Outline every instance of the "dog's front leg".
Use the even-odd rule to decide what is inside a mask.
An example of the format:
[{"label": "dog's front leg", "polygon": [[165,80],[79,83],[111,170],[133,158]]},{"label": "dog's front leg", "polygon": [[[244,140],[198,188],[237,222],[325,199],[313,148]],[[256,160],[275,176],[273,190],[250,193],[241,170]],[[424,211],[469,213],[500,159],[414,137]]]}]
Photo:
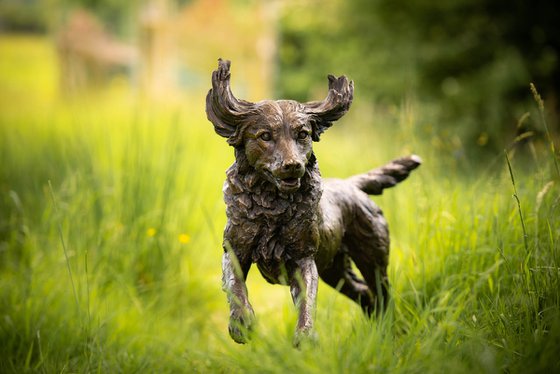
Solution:
[{"label": "dog's front leg", "polygon": [[243,271],[242,267],[239,263],[233,251],[226,251],[222,258],[223,284],[222,288],[226,292],[228,301],[230,308],[230,319],[228,329],[230,335],[235,342],[243,344],[247,342],[254,318],[254,312],[249,302],[247,288],[245,282],[246,274],[250,265],[247,266],[247,270]]},{"label": "dog's front leg", "polygon": [[313,332],[313,321],[318,284],[318,271],[314,260],[311,256],[297,261],[297,269],[292,277],[290,286],[292,298],[298,310],[298,320],[294,340],[294,346],[299,346],[302,340],[309,337],[314,339]]}]

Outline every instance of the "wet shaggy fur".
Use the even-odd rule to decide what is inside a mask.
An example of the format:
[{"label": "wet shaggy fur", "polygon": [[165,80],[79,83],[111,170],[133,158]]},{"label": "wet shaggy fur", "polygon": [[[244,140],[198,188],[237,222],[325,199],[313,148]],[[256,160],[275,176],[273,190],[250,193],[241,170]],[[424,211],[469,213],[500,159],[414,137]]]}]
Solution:
[{"label": "wet shaggy fur", "polygon": [[[387,223],[379,207],[369,198],[368,194],[381,194],[383,189],[393,186],[407,177],[411,171],[420,165],[420,159],[416,156],[400,158],[372,171],[345,179],[322,179],[311,144],[319,139],[321,134],[348,111],[353,97],[353,83],[343,76],[338,78],[329,75],[329,94],[322,102],[303,103],[287,100],[267,100],[256,103],[236,99],[230,91],[230,62],[220,60],[218,68],[213,74],[212,87],[207,96],[207,114],[217,133],[226,138],[235,151],[235,162],[227,171],[223,192],[228,220],[224,232],[223,287],[227,294],[231,312],[229,330],[231,337],[240,344],[247,341],[254,317],[254,313],[249,301],[245,281],[251,266],[254,262],[266,280],[271,283],[289,285],[299,313],[294,342],[297,346],[303,337],[313,336],[313,313],[317,290],[318,277],[359,304],[366,314],[382,310],[389,296],[388,289],[387,269],[389,254],[389,235]],[[358,277],[352,270],[353,261],[363,277]]]}]

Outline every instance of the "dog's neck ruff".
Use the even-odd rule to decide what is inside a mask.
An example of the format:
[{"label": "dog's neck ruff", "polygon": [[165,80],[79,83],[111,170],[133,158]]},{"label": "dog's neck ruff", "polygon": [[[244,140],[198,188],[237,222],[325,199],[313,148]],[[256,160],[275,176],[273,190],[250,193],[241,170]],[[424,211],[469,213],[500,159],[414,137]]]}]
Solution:
[{"label": "dog's neck ruff", "polygon": [[224,185],[224,197],[229,224],[240,227],[247,225],[258,227],[258,234],[250,243],[253,262],[260,264],[285,261],[291,259],[297,259],[311,255],[316,249],[317,243],[309,243],[310,234],[316,230],[318,219],[318,206],[322,191],[321,178],[314,154],[306,166],[306,171],[301,180],[301,186],[297,191],[288,194],[280,192],[273,183],[269,181],[249,165],[242,152],[236,152],[236,161],[226,172],[227,178]]}]

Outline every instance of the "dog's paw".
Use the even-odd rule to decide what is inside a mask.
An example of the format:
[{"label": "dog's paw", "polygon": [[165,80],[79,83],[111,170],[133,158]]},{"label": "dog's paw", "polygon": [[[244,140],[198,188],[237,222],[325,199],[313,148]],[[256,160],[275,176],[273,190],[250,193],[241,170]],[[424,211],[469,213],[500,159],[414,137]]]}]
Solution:
[{"label": "dog's paw", "polygon": [[232,314],[229,321],[228,330],[231,337],[234,341],[240,344],[244,344],[249,341],[254,323],[254,313],[251,309],[247,309],[244,313],[240,313]]},{"label": "dog's paw", "polygon": [[292,343],[294,347],[299,349],[303,346],[310,345],[314,346],[318,344],[318,336],[314,329],[310,328],[311,329],[296,330]]}]

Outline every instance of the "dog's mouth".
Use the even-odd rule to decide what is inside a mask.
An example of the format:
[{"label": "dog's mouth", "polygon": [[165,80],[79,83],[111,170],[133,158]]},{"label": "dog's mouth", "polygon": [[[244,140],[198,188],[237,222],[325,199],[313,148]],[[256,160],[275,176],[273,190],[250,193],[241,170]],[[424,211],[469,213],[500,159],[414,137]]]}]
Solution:
[{"label": "dog's mouth", "polygon": [[277,178],[277,186],[280,191],[285,192],[293,192],[300,188],[300,178],[294,177],[288,177],[286,178]]},{"label": "dog's mouth", "polygon": [[263,169],[264,174],[269,181],[273,183],[278,190],[283,193],[292,193],[297,191],[301,186],[301,179],[304,173],[301,173],[302,175],[295,173],[286,174],[278,173],[273,172],[268,169]]}]

